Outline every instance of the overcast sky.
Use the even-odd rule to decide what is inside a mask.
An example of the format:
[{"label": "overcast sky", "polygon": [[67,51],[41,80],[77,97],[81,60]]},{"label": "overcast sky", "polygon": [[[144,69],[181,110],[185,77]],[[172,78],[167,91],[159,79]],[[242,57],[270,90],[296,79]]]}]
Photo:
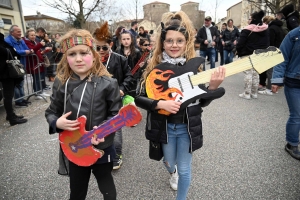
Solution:
[{"label": "overcast sky", "polygon": [[[44,4],[42,0],[21,0],[24,15],[35,15],[37,11],[41,12],[43,14],[57,18],[62,19],[66,19],[67,15],[55,9],[51,8],[50,8]],[[192,2],[198,2],[199,4],[199,9],[202,10],[206,11],[206,16],[212,16],[213,19],[215,14],[215,9],[214,9],[216,2],[216,1],[220,3],[219,4],[217,11],[217,20],[226,16],[226,10],[233,5],[239,2],[241,2],[241,0],[209,0],[211,1],[205,0],[196,0]],[[180,5],[189,1],[190,0],[159,0],[157,1],[162,2],[170,4],[170,11],[179,11],[180,9]],[[135,3],[135,0],[116,0],[117,4],[121,6],[127,4],[131,1]],[[138,0],[141,6],[148,3],[154,2],[156,0]],[[70,0],[64,0],[67,2]],[[49,2],[52,0],[48,0]],[[92,0],[87,0],[90,1]],[[142,12],[142,7],[141,10]]]}]

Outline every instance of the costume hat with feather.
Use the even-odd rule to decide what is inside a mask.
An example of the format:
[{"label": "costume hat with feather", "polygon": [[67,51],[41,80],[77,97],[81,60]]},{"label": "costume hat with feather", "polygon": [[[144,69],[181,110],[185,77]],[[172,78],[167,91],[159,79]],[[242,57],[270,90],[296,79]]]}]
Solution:
[{"label": "costume hat with feather", "polygon": [[109,30],[109,26],[107,21],[105,22],[104,23],[100,28],[96,28],[96,29],[93,34],[93,36],[96,40],[101,41],[105,41],[110,43],[112,39],[112,35]]}]

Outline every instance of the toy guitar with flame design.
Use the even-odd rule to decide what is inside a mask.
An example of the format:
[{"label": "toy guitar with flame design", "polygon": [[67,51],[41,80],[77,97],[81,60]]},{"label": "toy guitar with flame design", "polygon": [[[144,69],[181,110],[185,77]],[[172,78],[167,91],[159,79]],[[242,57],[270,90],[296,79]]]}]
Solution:
[{"label": "toy guitar with flame design", "polygon": [[[204,84],[210,81],[211,75],[215,69],[212,69],[198,73],[199,66],[205,61],[204,58],[198,57],[191,59],[182,66],[175,65],[168,63],[162,63],[158,65],[151,71],[146,80],[146,91],[149,98],[157,100],[174,100],[182,103],[180,109],[184,109],[185,108],[198,99],[207,99],[211,100],[222,97],[225,93],[224,88],[218,88],[217,90],[211,91],[203,87],[199,87],[199,84]],[[243,71],[253,68],[259,73],[261,73],[284,61],[283,55],[281,54],[280,50],[275,47],[269,47],[266,49],[255,50],[253,54],[238,60],[232,63],[225,65],[226,71],[226,77],[230,76]],[[160,114],[168,115],[172,114],[164,110],[159,110]]]},{"label": "toy guitar with flame design", "polygon": [[100,158],[103,156],[103,152],[100,151],[94,148],[91,143],[91,139],[94,134],[96,134],[98,138],[102,138],[120,129],[125,126],[132,126],[139,123],[142,119],[142,115],[134,105],[127,105],[122,107],[118,114],[109,120],[98,126],[97,128],[90,131],[85,131],[86,117],[82,116],[77,119],[80,123],[79,129],[75,131],[64,131],[59,134],[59,138],[62,149],[67,158],[74,163],[80,166],[89,166],[93,164]]}]

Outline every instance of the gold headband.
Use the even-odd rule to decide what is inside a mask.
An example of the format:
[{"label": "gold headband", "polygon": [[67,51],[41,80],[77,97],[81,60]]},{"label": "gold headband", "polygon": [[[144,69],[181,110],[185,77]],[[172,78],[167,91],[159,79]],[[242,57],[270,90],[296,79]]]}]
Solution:
[{"label": "gold headband", "polygon": [[69,38],[62,41],[61,44],[62,52],[64,53],[69,49],[77,45],[86,45],[92,48],[96,51],[96,45],[93,39],[91,38],[84,37],[78,36],[70,38]]}]

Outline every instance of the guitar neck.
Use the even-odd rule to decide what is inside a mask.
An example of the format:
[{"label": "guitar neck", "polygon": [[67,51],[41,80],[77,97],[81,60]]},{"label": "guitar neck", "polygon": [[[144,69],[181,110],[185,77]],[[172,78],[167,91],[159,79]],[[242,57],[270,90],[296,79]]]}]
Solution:
[{"label": "guitar neck", "polygon": [[[238,73],[249,69],[253,68],[259,73],[261,73],[275,66],[284,61],[284,58],[282,54],[277,48],[273,47],[269,47],[268,49],[264,50],[255,50],[258,51],[249,56],[244,57],[224,66],[226,69],[225,77],[227,77]],[[210,81],[212,72],[216,69],[212,69],[197,74],[190,77],[190,79],[192,83],[192,85],[196,86],[197,85],[206,83]]]},{"label": "guitar neck", "polygon": [[[250,61],[249,56],[231,63],[224,65],[224,66],[226,69],[225,77],[227,77],[244,71],[252,68],[251,59]],[[211,74],[216,70],[214,69],[210,69],[197,74],[190,77],[192,83],[195,87],[195,85],[204,84],[210,81],[211,77]]]},{"label": "guitar neck", "polygon": [[[125,122],[121,116],[117,115],[117,116],[108,121],[101,125],[97,128],[91,131],[93,135],[96,134],[97,136],[97,138],[103,138],[112,133],[115,132],[125,126]],[[113,123],[113,127],[112,125]]]}]

